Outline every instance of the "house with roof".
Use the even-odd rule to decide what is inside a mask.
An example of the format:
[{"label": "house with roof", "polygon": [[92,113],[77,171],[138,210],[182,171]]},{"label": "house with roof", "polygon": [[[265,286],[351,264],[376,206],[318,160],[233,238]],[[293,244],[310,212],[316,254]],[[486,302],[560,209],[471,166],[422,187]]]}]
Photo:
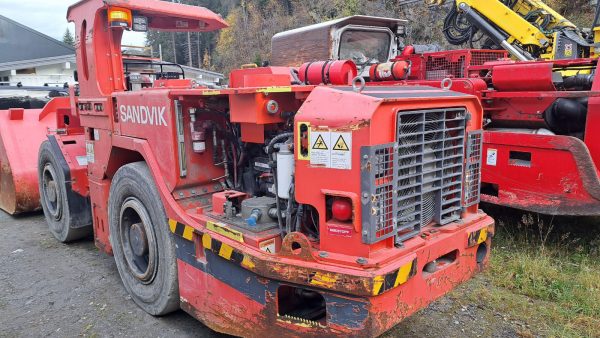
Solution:
[{"label": "house with roof", "polygon": [[62,86],[66,83],[74,83],[75,59],[75,51],[73,47],[3,16],[0,14],[0,85],[13,86],[20,84],[24,86]]}]

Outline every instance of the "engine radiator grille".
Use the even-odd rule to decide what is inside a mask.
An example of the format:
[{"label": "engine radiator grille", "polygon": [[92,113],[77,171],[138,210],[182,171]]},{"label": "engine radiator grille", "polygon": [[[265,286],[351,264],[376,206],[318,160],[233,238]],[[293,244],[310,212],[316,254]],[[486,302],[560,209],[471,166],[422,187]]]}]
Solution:
[{"label": "engine radiator grille", "polygon": [[395,235],[398,243],[417,235],[422,227],[432,222],[444,225],[459,219],[462,207],[462,203],[465,144],[466,110],[459,108],[432,110],[408,111],[399,112],[397,118],[396,142],[377,146],[362,147],[362,195],[363,243],[373,243]]}]

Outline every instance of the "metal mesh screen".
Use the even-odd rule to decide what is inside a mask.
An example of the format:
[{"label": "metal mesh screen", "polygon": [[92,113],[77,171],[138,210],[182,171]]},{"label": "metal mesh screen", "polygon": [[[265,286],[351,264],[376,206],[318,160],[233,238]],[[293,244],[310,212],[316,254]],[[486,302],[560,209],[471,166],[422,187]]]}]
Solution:
[{"label": "metal mesh screen", "polygon": [[461,78],[465,78],[465,56],[461,56],[454,60],[452,58],[445,56],[428,56],[426,63],[426,80],[440,80],[448,77]]},{"label": "metal mesh screen", "polygon": [[487,62],[496,61],[503,58],[507,58],[508,56],[507,52],[502,50],[496,51],[471,51],[471,59],[470,66],[480,66]]},{"label": "metal mesh screen", "polygon": [[480,203],[481,169],[482,157],[483,135],[483,131],[473,131],[468,133],[467,140],[467,151],[465,171],[464,207],[468,207]]},{"label": "metal mesh screen", "polygon": [[396,223],[394,219],[394,205],[393,201],[394,191],[394,180],[395,144],[393,143],[370,147],[361,147],[362,167],[361,165],[362,205],[363,233],[363,241],[367,243],[373,243],[394,235],[396,231]]},{"label": "metal mesh screen", "polygon": [[397,118],[397,143],[361,148],[362,162],[363,238],[364,243],[372,243],[393,236],[400,242],[417,235],[422,227],[432,222],[442,225],[455,221],[460,217],[463,185],[463,175],[466,110],[453,108],[447,109],[399,112]]},{"label": "metal mesh screen", "polygon": [[506,51],[485,50],[471,51],[449,51],[432,53],[426,54],[425,67],[425,74],[426,80],[440,80],[448,77],[455,78],[465,78],[469,76],[469,70],[481,69],[486,62],[495,61],[504,58],[508,55]]}]

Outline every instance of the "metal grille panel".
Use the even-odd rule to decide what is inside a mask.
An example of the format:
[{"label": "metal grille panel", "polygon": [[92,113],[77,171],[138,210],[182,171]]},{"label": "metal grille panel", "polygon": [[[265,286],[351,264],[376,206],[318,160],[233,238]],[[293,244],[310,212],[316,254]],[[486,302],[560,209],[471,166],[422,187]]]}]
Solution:
[{"label": "metal grille panel", "polygon": [[480,203],[481,172],[483,139],[483,131],[473,131],[468,133],[467,140],[467,151],[465,173],[464,204],[465,208]]},{"label": "metal grille panel", "polygon": [[363,242],[372,243],[394,236],[400,242],[417,235],[422,227],[432,222],[443,225],[459,219],[462,205],[466,113],[464,108],[399,112],[397,118],[397,142],[378,146],[361,147],[362,164]]},{"label": "metal grille panel", "polygon": [[363,241],[366,243],[373,243],[394,235],[396,231],[396,223],[394,219],[394,205],[393,201],[395,176],[394,175],[395,143],[361,148],[361,157],[363,160],[361,164],[362,205]]}]

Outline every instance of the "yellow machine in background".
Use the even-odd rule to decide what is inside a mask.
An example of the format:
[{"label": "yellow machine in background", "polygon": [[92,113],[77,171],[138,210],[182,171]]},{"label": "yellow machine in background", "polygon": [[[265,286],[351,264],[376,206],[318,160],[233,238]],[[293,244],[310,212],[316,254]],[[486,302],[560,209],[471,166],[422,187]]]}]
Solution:
[{"label": "yellow machine in background", "polygon": [[[455,4],[444,21],[444,32],[449,42],[456,45],[481,41],[483,32],[487,40],[483,41],[484,48],[502,47],[508,51],[516,58],[522,60],[544,59],[549,60],[559,59],[596,58],[600,55],[600,32],[599,21],[600,11],[597,10],[592,30],[587,32],[581,29],[558,13],[543,2],[538,0],[454,0]],[[447,0],[425,0],[426,4],[433,6],[446,4]]]}]

